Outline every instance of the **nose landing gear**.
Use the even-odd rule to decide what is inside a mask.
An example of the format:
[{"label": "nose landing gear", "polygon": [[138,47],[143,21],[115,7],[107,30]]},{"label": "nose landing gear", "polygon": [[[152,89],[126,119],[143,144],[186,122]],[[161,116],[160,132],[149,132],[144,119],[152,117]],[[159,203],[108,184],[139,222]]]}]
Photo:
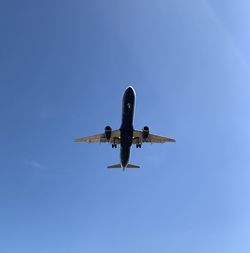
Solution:
[{"label": "nose landing gear", "polygon": [[136,148],[141,148],[141,144],[136,144]]},{"label": "nose landing gear", "polygon": [[117,144],[112,144],[112,148],[117,148]]}]

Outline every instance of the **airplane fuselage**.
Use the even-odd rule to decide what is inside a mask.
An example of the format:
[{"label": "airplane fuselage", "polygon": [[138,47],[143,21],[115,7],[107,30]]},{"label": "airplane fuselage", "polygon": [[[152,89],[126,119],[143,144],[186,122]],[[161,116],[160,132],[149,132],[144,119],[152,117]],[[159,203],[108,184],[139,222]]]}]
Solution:
[{"label": "airplane fuselage", "polygon": [[125,169],[128,163],[130,155],[130,149],[132,144],[133,138],[133,129],[134,131],[133,125],[134,113],[135,101],[136,97],[134,89],[130,86],[129,86],[124,93],[123,97],[122,106],[122,120],[120,130],[120,162],[123,169]]},{"label": "airplane fuselage", "polygon": [[129,164],[130,152],[132,144],[135,144],[136,148],[141,148],[142,143],[155,143],[176,142],[175,139],[162,136],[150,133],[148,126],[144,126],[141,130],[135,130],[133,126],[135,106],[136,100],[136,94],[132,86],[129,86],[125,91],[123,95],[122,104],[122,111],[121,124],[120,129],[113,130],[109,125],[104,128],[104,133],[97,134],[89,136],[74,139],[77,142],[100,143],[108,143],[112,144],[112,148],[117,148],[117,145],[120,144],[120,163],[111,165],[107,167],[111,169],[116,168],[122,168],[124,172],[125,168],[140,168],[140,166],[133,164]]}]

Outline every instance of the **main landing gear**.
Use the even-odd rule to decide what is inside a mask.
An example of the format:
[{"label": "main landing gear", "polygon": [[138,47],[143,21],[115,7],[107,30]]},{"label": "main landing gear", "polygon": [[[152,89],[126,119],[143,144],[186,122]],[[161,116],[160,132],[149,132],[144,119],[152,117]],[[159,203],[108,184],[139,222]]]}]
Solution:
[{"label": "main landing gear", "polygon": [[136,148],[141,148],[141,144],[136,144]]},{"label": "main landing gear", "polygon": [[112,148],[117,148],[117,144],[112,144]]}]

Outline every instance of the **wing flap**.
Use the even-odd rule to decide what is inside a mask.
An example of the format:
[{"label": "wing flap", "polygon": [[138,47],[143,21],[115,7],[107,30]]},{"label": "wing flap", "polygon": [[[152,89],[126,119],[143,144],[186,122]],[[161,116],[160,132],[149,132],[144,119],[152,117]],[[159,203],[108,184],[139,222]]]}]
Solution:
[{"label": "wing flap", "polygon": [[176,140],[172,138],[160,136],[159,135],[149,134],[149,137],[144,141],[146,142],[155,143],[159,143],[172,142],[176,142]]},{"label": "wing flap", "polygon": [[74,139],[75,142],[81,142],[96,143],[102,143],[107,142],[107,140],[105,136],[105,134],[97,134],[95,135],[84,137]]},{"label": "wing flap", "polygon": [[96,143],[104,143],[109,142],[113,144],[120,144],[120,130],[115,130],[113,131],[112,131],[110,140],[107,140],[105,133],[98,134],[90,136],[78,138],[74,139],[75,142],[79,142]]},{"label": "wing flap", "polygon": [[134,130],[133,137],[133,144],[137,144],[145,142],[148,143],[159,143],[172,142],[176,142],[176,140],[172,138],[166,137],[161,136],[153,134],[149,134],[148,138],[147,139],[143,139],[142,136],[142,131],[136,130]]}]

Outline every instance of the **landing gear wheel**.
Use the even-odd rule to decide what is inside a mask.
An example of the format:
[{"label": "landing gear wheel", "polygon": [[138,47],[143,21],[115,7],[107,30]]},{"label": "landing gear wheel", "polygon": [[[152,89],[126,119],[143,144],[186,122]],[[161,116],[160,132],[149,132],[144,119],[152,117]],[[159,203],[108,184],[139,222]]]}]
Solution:
[{"label": "landing gear wheel", "polygon": [[143,146],[140,144],[138,144],[138,147],[141,148]]}]

